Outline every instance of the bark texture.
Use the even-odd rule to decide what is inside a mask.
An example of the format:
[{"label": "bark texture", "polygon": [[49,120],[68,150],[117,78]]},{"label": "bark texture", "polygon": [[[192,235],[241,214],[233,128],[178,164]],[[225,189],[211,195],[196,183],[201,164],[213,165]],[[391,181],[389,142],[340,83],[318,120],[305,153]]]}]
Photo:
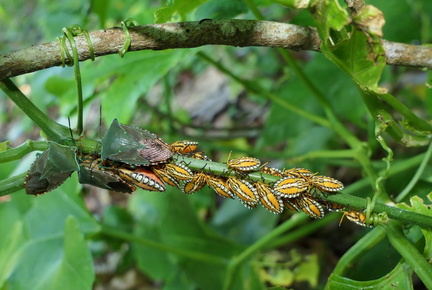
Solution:
[{"label": "bark texture", "polygon": [[[252,46],[281,47],[292,50],[304,50],[319,51],[321,41],[315,28],[268,21],[242,20],[204,20],[197,22],[185,22],[143,25],[130,28],[131,44],[129,51],[148,50],[159,50],[181,48],[189,48],[207,45],[226,45],[240,47]],[[0,79],[12,77],[60,65],[62,64],[60,45],[58,41],[53,41],[0,55]],[[387,64],[418,67],[432,69],[432,47],[410,45],[385,41],[383,42],[386,53]],[[117,54],[124,45],[125,35],[122,28],[115,27],[109,29],[94,31],[89,33],[96,57],[111,54]],[[80,61],[90,60],[90,51],[85,35],[74,36]],[[72,54],[69,42],[65,41],[70,54]],[[66,60],[67,65],[70,60]]]}]

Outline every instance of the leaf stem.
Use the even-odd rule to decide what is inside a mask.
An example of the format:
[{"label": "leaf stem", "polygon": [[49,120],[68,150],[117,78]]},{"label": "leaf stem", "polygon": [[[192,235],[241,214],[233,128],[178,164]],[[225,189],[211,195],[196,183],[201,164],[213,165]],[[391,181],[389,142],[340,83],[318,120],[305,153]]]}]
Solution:
[{"label": "leaf stem", "polygon": [[8,96],[28,117],[34,121],[49,139],[57,142],[63,144],[67,137],[70,133],[68,128],[53,121],[45,114],[40,110],[22,93],[10,79],[0,79],[0,87]]},{"label": "leaf stem", "polygon": [[432,154],[432,142],[431,142],[426,152],[424,157],[419,166],[415,174],[409,183],[395,199],[397,202],[401,202],[409,193],[413,188],[420,178],[429,162]]},{"label": "leaf stem", "polygon": [[411,244],[402,233],[401,228],[396,222],[391,222],[386,225],[387,235],[389,240],[393,247],[399,252],[406,262],[408,264],[409,264],[414,271],[422,281],[426,287],[426,289],[432,289],[432,265],[429,264],[424,256],[418,250],[415,246]]},{"label": "leaf stem", "polygon": [[22,173],[22,174],[15,176],[2,180],[0,180],[0,196],[4,196],[15,192],[24,188],[24,181],[27,173]]}]

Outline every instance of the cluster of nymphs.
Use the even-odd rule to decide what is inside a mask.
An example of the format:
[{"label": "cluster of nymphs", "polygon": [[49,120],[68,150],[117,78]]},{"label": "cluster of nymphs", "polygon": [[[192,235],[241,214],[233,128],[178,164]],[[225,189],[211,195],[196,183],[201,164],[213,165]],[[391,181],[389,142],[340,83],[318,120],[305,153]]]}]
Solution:
[{"label": "cluster of nymphs", "polygon": [[[251,157],[242,157],[228,160],[224,172],[218,175],[207,165],[213,163],[205,154],[196,151],[198,143],[193,141],[177,141],[170,145],[150,132],[139,128],[121,124],[115,119],[101,141],[101,150],[91,154],[84,154],[76,147],[50,143],[49,148],[38,157],[29,170],[25,185],[27,194],[38,195],[48,192],[62,184],[74,171],[78,172],[79,182],[114,191],[132,193],[137,187],[150,191],[166,191],[166,185],[175,187],[187,194],[197,192],[206,185],[213,189],[216,193],[225,198],[238,199],[248,208],[255,208],[260,204],[273,213],[281,213],[285,208],[305,213],[314,218],[323,218],[325,209],[332,211],[344,211],[344,215],[350,220],[360,225],[366,225],[366,215],[361,211],[344,210],[343,206],[321,199],[324,195],[338,192],[344,188],[343,184],[334,178],[323,176],[302,168],[282,170],[262,165],[259,159]],[[208,162],[199,170],[190,169],[181,157],[195,158]],[[276,181],[269,182],[263,177],[267,174]],[[261,178],[252,178],[251,173],[259,173]]]}]

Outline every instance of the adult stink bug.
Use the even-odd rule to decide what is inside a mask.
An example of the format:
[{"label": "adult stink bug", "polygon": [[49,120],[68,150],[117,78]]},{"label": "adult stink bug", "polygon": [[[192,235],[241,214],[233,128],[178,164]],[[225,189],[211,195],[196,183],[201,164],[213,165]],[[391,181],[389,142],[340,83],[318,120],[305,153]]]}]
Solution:
[{"label": "adult stink bug", "polygon": [[224,178],[212,176],[207,176],[206,182],[209,187],[213,189],[216,193],[225,198],[229,198],[233,199],[235,196],[232,191],[228,188],[226,180]]},{"label": "adult stink bug", "polygon": [[277,214],[281,213],[283,210],[283,203],[280,197],[276,195],[272,188],[268,185],[263,183],[257,182],[258,183],[254,183],[254,188],[255,187],[260,201],[263,206],[270,211]]},{"label": "adult stink bug", "polygon": [[121,178],[127,182],[147,191],[155,191],[164,192],[166,189],[163,183],[155,173],[148,169],[144,168],[136,168],[132,170],[125,168],[119,168],[118,173]]},{"label": "adult stink bug", "polygon": [[328,193],[333,192],[340,191],[344,188],[343,184],[339,181],[333,178],[324,176],[317,175],[313,175],[315,176],[310,177],[309,182],[311,185],[319,189],[320,191]]},{"label": "adult stink bug", "polygon": [[197,172],[199,173],[194,174],[194,176],[189,180],[185,182],[182,188],[182,191],[187,194],[189,194],[193,193],[202,189],[206,183],[206,181],[207,177],[205,173],[201,172]]},{"label": "adult stink bug", "polygon": [[228,188],[242,201],[248,205],[254,207],[256,207],[259,198],[255,189],[250,183],[244,180],[235,178],[228,178],[227,181]]},{"label": "adult stink bug", "polygon": [[234,169],[234,170],[242,172],[246,172],[256,170],[261,164],[260,160],[256,158],[250,157],[241,157],[233,159],[232,159],[227,162],[227,163],[228,168]]},{"label": "adult stink bug", "polygon": [[312,195],[303,194],[298,198],[297,203],[301,210],[303,210],[305,213],[314,218],[317,219],[324,217],[324,211],[320,203],[311,196]]},{"label": "adult stink bug", "polygon": [[120,192],[131,193],[135,191],[136,187],[130,184],[125,181],[118,175],[110,170],[117,170],[114,168],[108,170],[101,165],[101,160],[84,159],[80,164],[80,168],[78,172],[79,182],[82,184],[87,184],[101,188],[114,191]]},{"label": "adult stink bug", "polygon": [[196,150],[198,146],[198,142],[188,140],[184,140],[182,141],[177,141],[173,143],[170,145],[171,151],[175,152],[173,153],[186,154],[192,152]]},{"label": "adult stink bug", "polygon": [[134,165],[154,165],[167,162],[167,160],[171,158],[173,154],[168,144],[154,134],[146,130],[118,123],[117,119],[114,119],[102,140],[102,150],[101,155],[103,160],[108,159]]},{"label": "adult stink bug", "polygon": [[282,178],[275,182],[273,189],[275,190],[277,194],[284,198],[293,198],[297,197],[308,190],[308,184],[306,180],[302,178],[297,178],[289,176]]},{"label": "adult stink bug", "polygon": [[50,191],[61,185],[73,172],[78,170],[79,168],[77,161],[76,154],[70,147],[51,142],[47,150],[42,153],[32,164],[26,178],[25,185],[27,194],[34,195],[39,195]]}]

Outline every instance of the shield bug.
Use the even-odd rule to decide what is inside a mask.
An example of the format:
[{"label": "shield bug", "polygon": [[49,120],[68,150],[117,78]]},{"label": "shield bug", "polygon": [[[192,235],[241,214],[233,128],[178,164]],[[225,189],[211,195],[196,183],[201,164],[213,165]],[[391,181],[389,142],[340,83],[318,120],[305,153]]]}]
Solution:
[{"label": "shield bug", "polygon": [[297,178],[289,176],[282,178],[275,182],[273,189],[275,190],[277,194],[284,198],[293,198],[297,197],[308,190],[308,184],[306,180],[302,178]]},{"label": "shield bug", "polygon": [[314,173],[306,169],[297,167],[296,168],[288,169],[289,170],[284,170],[283,173],[286,176],[305,177],[309,177],[314,175],[317,173]]},{"label": "shield bug", "polygon": [[195,152],[189,157],[201,160],[210,161],[212,161],[209,157],[203,154],[203,152]]},{"label": "shield bug", "polygon": [[366,215],[364,212],[358,211],[353,211],[346,211],[344,212],[339,224],[341,224],[342,221],[344,217],[345,217],[352,222],[353,222],[361,226],[368,227],[373,227],[373,225],[368,225],[366,221]]},{"label": "shield bug", "polygon": [[39,195],[51,191],[59,186],[75,171],[79,169],[75,151],[70,148],[70,147],[51,142],[47,150],[42,153],[32,164],[26,178],[25,185],[27,194],[34,195]]},{"label": "shield bug", "polygon": [[228,188],[242,201],[248,205],[254,207],[256,207],[259,198],[255,189],[250,183],[244,180],[235,178],[228,178],[227,181]]},{"label": "shield bug", "polygon": [[264,166],[259,169],[260,172],[271,175],[279,177],[283,177],[282,171],[276,168],[275,168]]},{"label": "shield bug", "polygon": [[121,178],[127,182],[147,191],[155,191],[164,192],[166,189],[163,183],[155,173],[148,169],[144,168],[136,168],[132,170],[125,168],[119,168],[118,173]]},{"label": "shield bug", "polygon": [[188,180],[192,179],[193,175],[193,173],[186,165],[182,164],[166,164],[164,168],[167,173],[173,177],[178,179],[181,180]]},{"label": "shield bug", "polygon": [[[114,191],[120,192],[131,193],[135,191],[136,187],[130,184],[125,181],[118,175],[111,171],[101,166],[101,160],[94,160],[86,159],[81,162],[80,166],[80,170],[78,172],[79,182],[82,184],[87,184],[101,188]],[[114,167],[112,170],[116,170]]]},{"label": "shield bug", "polygon": [[176,178],[167,173],[168,172],[164,169],[166,168],[158,167],[153,167],[152,169],[155,174],[164,182],[169,185],[173,187],[179,188],[179,180]]},{"label": "shield bug", "polygon": [[333,178],[324,176],[317,175],[313,175],[315,176],[310,177],[309,182],[311,185],[319,189],[320,191],[328,193],[333,192],[340,191],[344,188],[343,184],[339,181]]},{"label": "shield bug", "polygon": [[234,170],[242,172],[246,172],[256,170],[261,164],[260,160],[256,158],[250,157],[240,157],[234,159],[228,160],[227,164],[228,168],[234,169]]},{"label": "shield bug", "polygon": [[263,205],[265,208],[274,213],[278,214],[282,212],[283,210],[283,203],[280,197],[276,195],[272,188],[268,185],[263,183],[257,182],[258,183],[254,183],[254,186],[258,195],[260,201]]},{"label": "shield bug", "polygon": [[167,160],[171,158],[173,154],[168,144],[151,132],[139,128],[121,124],[115,118],[102,139],[102,150],[101,155],[103,160],[108,159],[134,165],[154,165],[167,162]]},{"label": "shield bug", "polygon": [[343,205],[333,202],[331,202],[326,200],[316,199],[330,211],[338,212],[344,209],[345,207]]},{"label": "shield bug", "polygon": [[320,203],[316,200],[310,195],[309,195],[303,194],[305,195],[302,195],[298,198],[297,203],[301,210],[302,210],[311,217],[318,219],[324,217],[324,211]]},{"label": "shield bug", "polygon": [[228,188],[227,183],[225,178],[212,176],[207,176],[206,182],[209,187],[213,189],[216,193],[225,198],[229,198],[233,199],[235,196],[232,191]]},{"label": "shield bug", "polygon": [[283,205],[288,209],[294,211],[301,211],[301,210],[298,204],[298,198],[282,198]]},{"label": "shield bug", "polygon": [[195,174],[194,175],[191,180],[189,180],[185,182],[182,188],[182,191],[187,194],[189,194],[193,193],[202,189],[206,183],[207,176],[203,172],[199,172]]},{"label": "shield bug", "polygon": [[182,154],[186,154],[192,152],[196,150],[198,146],[198,142],[188,140],[184,140],[182,141],[177,141],[171,144],[170,147],[171,151],[175,153]]}]

